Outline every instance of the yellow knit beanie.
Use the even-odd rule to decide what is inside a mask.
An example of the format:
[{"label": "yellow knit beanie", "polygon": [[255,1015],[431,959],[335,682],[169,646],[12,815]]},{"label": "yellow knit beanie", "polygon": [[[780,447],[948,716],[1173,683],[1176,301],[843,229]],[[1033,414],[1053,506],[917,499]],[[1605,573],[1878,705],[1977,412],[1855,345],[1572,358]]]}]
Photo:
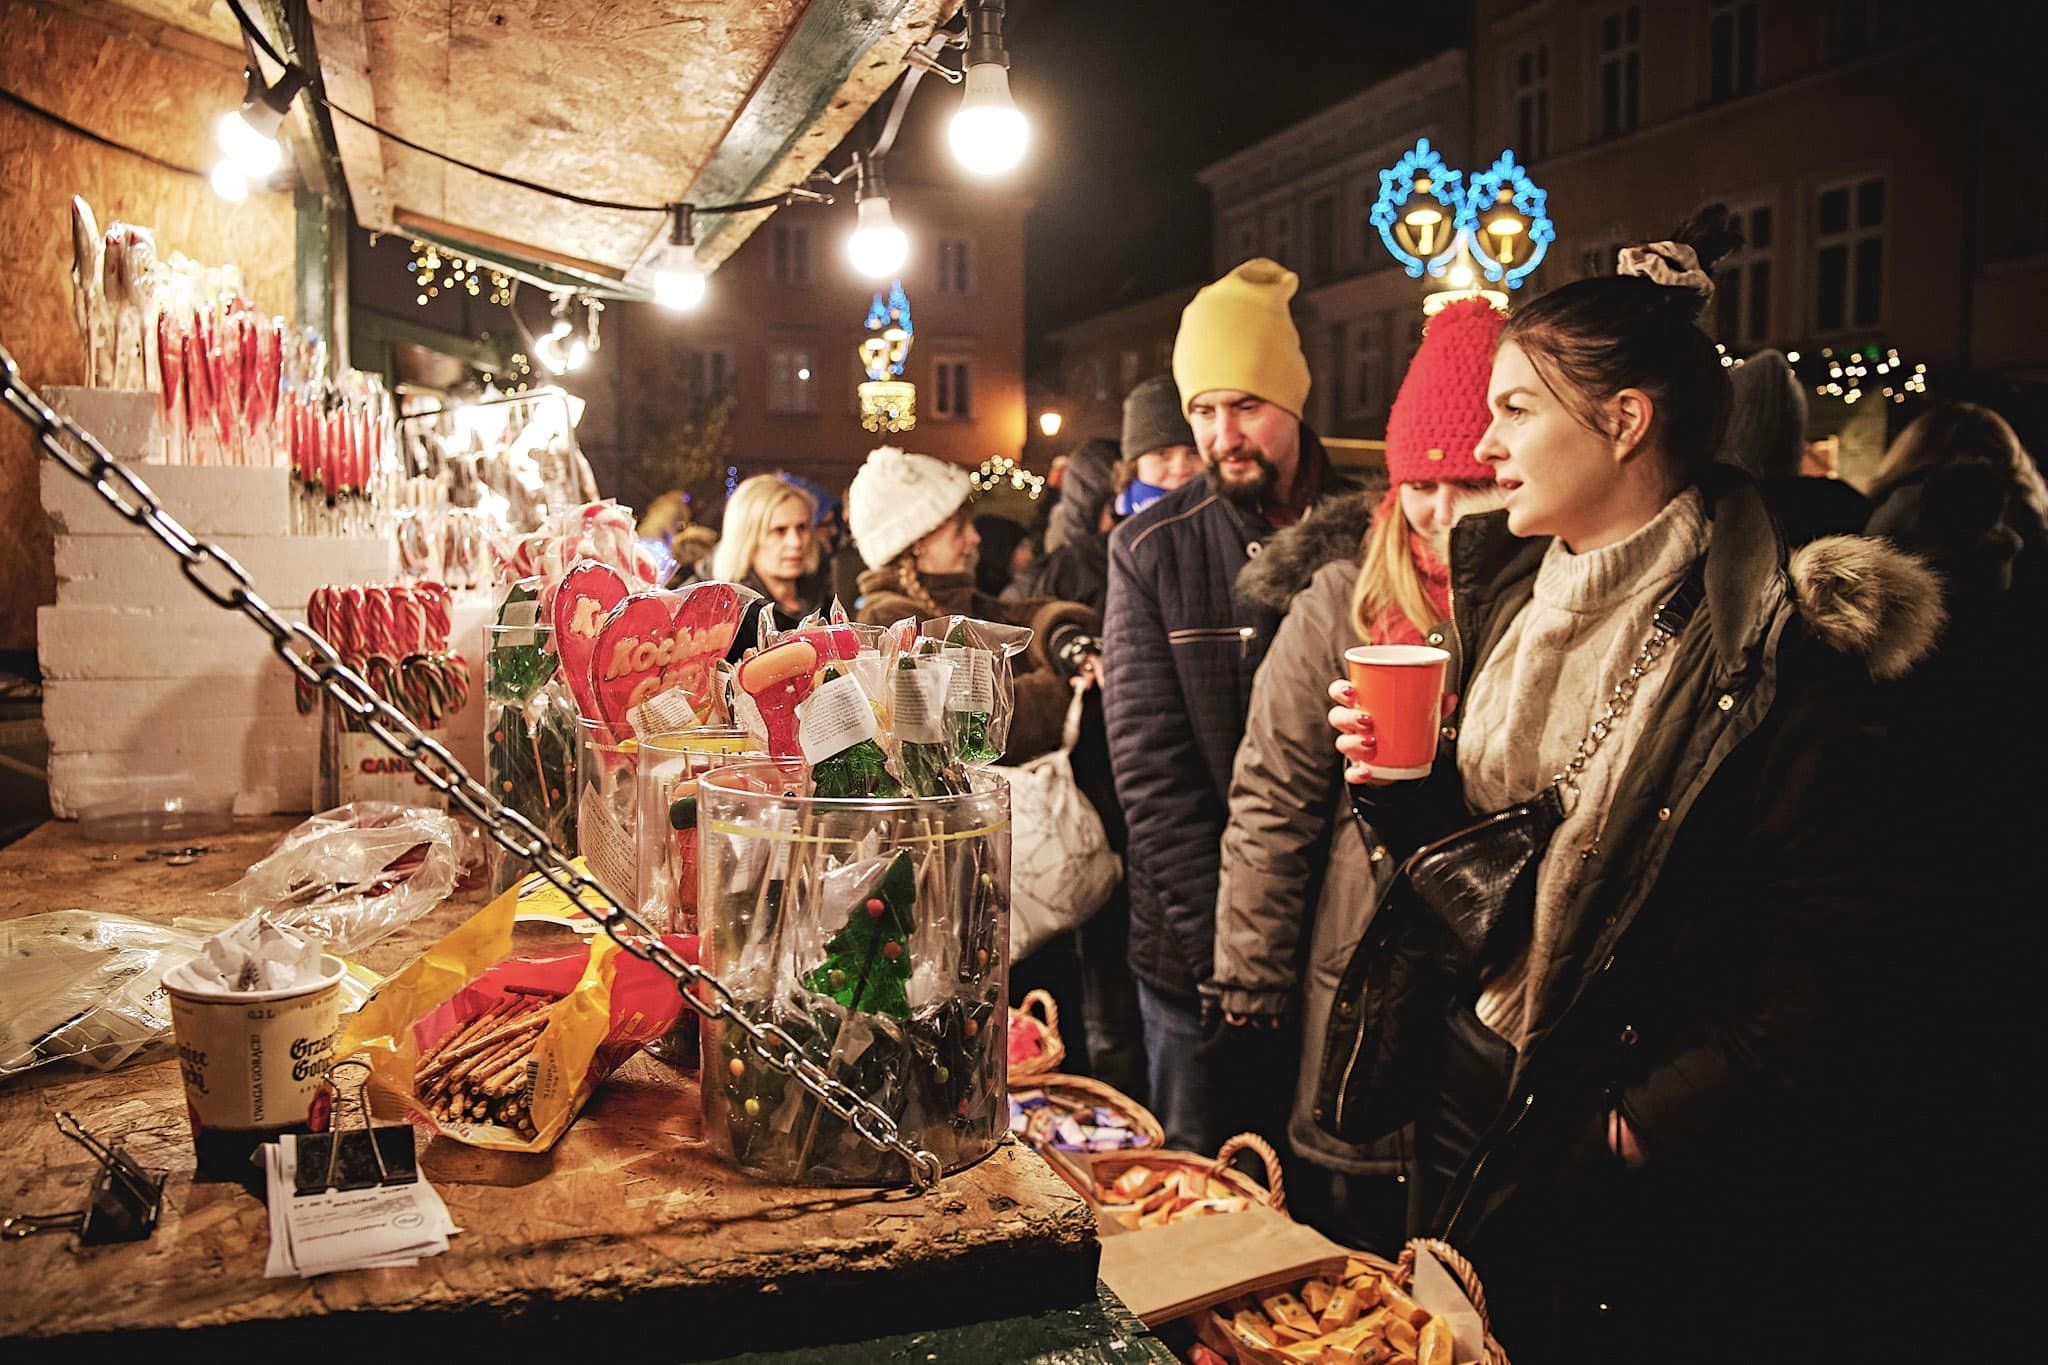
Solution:
[{"label": "yellow knit beanie", "polygon": [[1288,305],[1299,284],[1297,275],[1270,259],[1256,258],[1240,265],[1219,280],[1201,289],[1184,309],[1173,352],[1172,369],[1184,413],[1197,395],[1214,390],[1239,390],[1256,396],[1301,417],[1310,387],[1310,373]]}]

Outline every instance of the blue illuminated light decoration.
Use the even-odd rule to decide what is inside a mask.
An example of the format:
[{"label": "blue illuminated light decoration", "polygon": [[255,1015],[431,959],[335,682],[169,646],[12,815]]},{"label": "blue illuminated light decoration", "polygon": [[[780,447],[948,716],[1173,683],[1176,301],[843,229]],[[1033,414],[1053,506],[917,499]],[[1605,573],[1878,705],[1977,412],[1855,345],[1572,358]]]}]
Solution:
[{"label": "blue illuminated light decoration", "polygon": [[[1503,151],[1492,167],[1466,180],[1463,172],[1449,168],[1424,137],[1392,167],[1380,172],[1380,192],[1367,217],[1389,252],[1412,278],[1443,278],[1467,252],[1486,282],[1515,289],[1540,266],[1557,234],[1547,209],[1547,192],[1534,183],[1511,149]],[[1438,251],[1433,233],[1418,241],[1420,227],[1407,219],[1419,209],[1426,209],[1433,203],[1452,224]],[[1501,234],[1488,226],[1504,212],[1513,212],[1515,229]],[[1487,295],[1505,308],[1505,297],[1496,290]],[[1431,295],[1440,307],[1447,294]]]},{"label": "blue illuminated light decoration", "polygon": [[735,495],[740,481],[738,467],[730,465],[726,468],[725,487],[726,495],[729,500]]},{"label": "blue illuminated light decoration", "polygon": [[1476,248],[1473,254],[1487,280],[1516,288],[1539,266],[1556,234],[1547,212],[1547,192],[1534,184],[1511,150],[1505,150],[1490,169],[1472,177],[1467,193],[1464,219],[1465,229],[1476,241],[1484,229],[1483,216],[1503,202],[1510,205],[1521,220],[1530,248],[1527,259],[1515,264],[1502,263],[1493,252]]},{"label": "blue illuminated light decoration", "polygon": [[874,295],[864,325],[868,332],[878,334],[887,341],[887,346],[863,346],[863,362],[869,379],[878,381],[903,375],[914,336],[914,325],[907,296],[899,279],[893,282],[886,299],[880,291]]},{"label": "blue illuminated light decoration", "polygon": [[[1413,278],[1441,274],[1457,252],[1466,223],[1467,203],[1460,187],[1462,173],[1448,168],[1426,138],[1421,138],[1393,167],[1380,172],[1381,189],[1368,218],[1378,230],[1384,245]],[[1435,201],[1453,226],[1443,238],[1443,250],[1424,256],[1401,242],[1402,212],[1420,193]],[[1425,180],[1428,188],[1419,188]]]}]

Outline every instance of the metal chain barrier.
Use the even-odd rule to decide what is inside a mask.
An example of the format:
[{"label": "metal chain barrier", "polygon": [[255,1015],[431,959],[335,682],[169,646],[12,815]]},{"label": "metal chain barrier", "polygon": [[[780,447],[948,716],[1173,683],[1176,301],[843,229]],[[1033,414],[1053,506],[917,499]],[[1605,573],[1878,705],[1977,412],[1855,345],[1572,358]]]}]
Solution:
[{"label": "metal chain barrier", "polygon": [[[903,1158],[914,1190],[929,1190],[943,1172],[938,1157],[907,1140],[887,1113],[830,1075],[780,1025],[749,1020],[728,988],[713,975],[685,961],[596,881],[577,870],[529,819],[499,802],[461,767],[445,747],[429,737],[343,663],[333,645],[310,627],[286,621],[253,590],[248,573],[220,547],[196,538],[168,513],[145,483],[117,464],[93,435],[48,407],[22,379],[12,355],[0,346],[0,379],[7,405],[31,427],[43,451],[97,491],[120,516],[155,535],[179,560],[187,580],[216,606],[243,614],[271,638],[273,649],[298,679],[322,690],[435,789],[476,820],[494,842],[526,863],[595,920],[620,949],[670,975],[685,1002],[702,1015],[740,1030],[747,1051],[769,1068],[788,1075],[871,1146]],[[63,445],[60,435],[77,442],[78,453]]]}]

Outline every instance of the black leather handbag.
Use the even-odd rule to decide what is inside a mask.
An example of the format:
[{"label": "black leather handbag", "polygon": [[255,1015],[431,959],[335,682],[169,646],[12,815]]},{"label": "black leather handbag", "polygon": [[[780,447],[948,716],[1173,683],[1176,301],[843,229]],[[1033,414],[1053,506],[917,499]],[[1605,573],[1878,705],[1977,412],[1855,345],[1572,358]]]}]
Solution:
[{"label": "black leather handbag", "polygon": [[[1507,1085],[1516,1052],[1479,1023],[1471,1007],[1481,981],[1513,959],[1533,923],[1537,873],[1584,767],[1626,711],[1642,678],[1689,619],[1705,593],[1702,561],[1654,613],[1651,633],[1567,765],[1543,791],[1421,847],[1406,859],[1386,890],[1339,986],[1320,1070],[1315,1116],[1324,1131],[1351,1144],[1367,1143],[1420,1120],[1444,1135],[1476,1134]],[[1354,792],[1353,813],[1363,826],[1371,825]]]}]

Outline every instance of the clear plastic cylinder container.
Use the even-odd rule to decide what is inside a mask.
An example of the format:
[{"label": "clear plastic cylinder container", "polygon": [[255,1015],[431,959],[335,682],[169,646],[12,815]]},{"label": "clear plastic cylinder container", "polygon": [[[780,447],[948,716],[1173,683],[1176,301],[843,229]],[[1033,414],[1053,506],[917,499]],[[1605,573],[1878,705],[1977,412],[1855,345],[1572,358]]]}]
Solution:
[{"label": "clear plastic cylinder container", "polygon": [[[929,1151],[950,1171],[986,1156],[1007,1131],[1006,1000],[1010,842],[1008,788],[999,776],[977,771],[968,794],[932,799],[822,799],[809,797],[807,776],[760,759],[719,768],[698,781],[699,919],[704,965],[728,987],[741,1014],[758,1025],[774,1024],[797,1041],[827,1074],[885,1112],[912,1144]],[[732,1023],[704,1021],[703,1129],[709,1142],[743,1171],[777,1182],[806,1185],[898,1184],[908,1176],[901,1157],[877,1150],[787,1075],[760,1063]]]},{"label": "clear plastic cylinder container", "polygon": [[634,771],[639,742],[629,735],[618,739],[605,724],[578,716],[577,852],[584,858],[592,876],[615,897],[631,905],[637,889],[637,790]]},{"label": "clear plastic cylinder container", "polygon": [[[636,748],[636,896],[644,922],[661,933],[698,934],[698,781],[708,770],[749,757],[766,757],[761,741],[741,727],[701,727],[641,739]],[[694,1066],[698,1055],[697,1014],[687,1009],[670,1032],[649,1045],[649,1051],[679,1065]]]}]

